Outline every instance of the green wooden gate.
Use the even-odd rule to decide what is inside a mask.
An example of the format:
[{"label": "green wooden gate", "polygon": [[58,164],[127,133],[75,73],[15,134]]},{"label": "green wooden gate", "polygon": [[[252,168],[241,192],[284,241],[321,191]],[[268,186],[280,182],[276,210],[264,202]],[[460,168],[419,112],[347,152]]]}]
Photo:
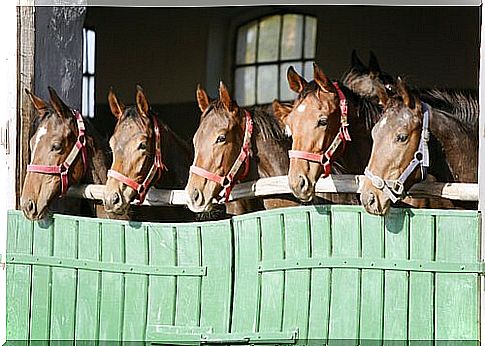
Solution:
[{"label": "green wooden gate", "polygon": [[252,213],[225,221],[183,224],[133,223],[56,215],[53,224],[46,228],[25,220],[17,210],[9,213],[7,271],[7,340],[102,340],[192,344],[207,343],[241,344],[246,343],[352,344],[363,343],[379,344],[383,341],[463,341],[474,344],[479,338],[479,276],[483,270],[480,260],[480,219],[477,211],[395,210],[387,217],[369,216],[358,206],[308,206]]}]

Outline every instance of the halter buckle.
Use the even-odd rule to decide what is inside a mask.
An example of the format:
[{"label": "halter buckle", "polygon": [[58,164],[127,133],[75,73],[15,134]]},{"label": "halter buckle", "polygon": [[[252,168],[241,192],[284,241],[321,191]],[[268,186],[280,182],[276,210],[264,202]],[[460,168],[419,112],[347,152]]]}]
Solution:
[{"label": "halter buckle", "polygon": [[392,191],[395,195],[400,196],[403,194],[404,190],[404,184],[397,180],[393,182],[393,184]]},{"label": "halter buckle", "polygon": [[381,190],[384,188],[385,183],[383,179],[378,176],[374,175],[371,178],[372,185],[378,189]]}]

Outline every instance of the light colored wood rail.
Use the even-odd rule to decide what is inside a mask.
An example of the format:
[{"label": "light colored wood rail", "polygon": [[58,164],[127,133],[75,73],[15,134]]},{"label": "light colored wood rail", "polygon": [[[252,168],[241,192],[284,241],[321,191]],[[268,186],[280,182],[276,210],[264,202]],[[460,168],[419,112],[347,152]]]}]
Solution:
[{"label": "light colored wood rail", "polygon": [[[415,197],[441,197],[453,200],[474,201],[478,201],[478,184],[464,183],[449,183],[427,182],[416,184],[412,187],[408,194]],[[231,194],[231,200],[269,196],[283,194],[291,194],[286,175],[277,177],[263,178],[256,181],[247,182],[236,185]],[[359,193],[360,191],[356,179],[361,176],[347,175],[336,175],[321,179],[317,182],[316,189],[316,193]],[[152,188],[148,193],[146,199],[143,204],[155,206],[186,205],[186,195],[184,190],[160,190]],[[81,185],[71,187],[68,192],[68,196],[77,198],[81,198],[97,200],[102,200],[104,193],[104,185]]]}]

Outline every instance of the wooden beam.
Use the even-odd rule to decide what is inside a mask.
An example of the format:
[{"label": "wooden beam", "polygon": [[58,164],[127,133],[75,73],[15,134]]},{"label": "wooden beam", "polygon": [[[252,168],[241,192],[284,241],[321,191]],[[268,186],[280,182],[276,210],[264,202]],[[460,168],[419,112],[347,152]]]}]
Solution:
[{"label": "wooden beam", "polygon": [[[444,183],[430,182],[415,184],[409,192],[409,196],[424,197],[441,197],[453,200],[478,201],[478,184],[456,183]],[[230,201],[235,200],[249,198],[266,197],[283,194],[291,194],[286,175],[275,177],[265,178],[236,185],[231,194]],[[322,179],[317,182],[316,189],[317,193],[329,192],[330,193],[360,193],[359,186],[355,179],[360,176],[346,175],[337,175]],[[186,195],[184,190],[160,190],[151,188],[148,193],[146,199],[143,204],[155,206],[186,205]],[[104,185],[82,185],[69,188],[68,196],[76,198],[81,198],[102,200],[104,193]]]},{"label": "wooden beam", "polygon": [[24,91],[26,88],[33,91],[34,87],[35,45],[35,6],[19,6],[17,10],[18,40],[18,46],[19,52],[18,57],[17,98],[18,102],[17,153],[16,204],[18,209],[22,186],[22,182],[25,180],[26,168],[29,162],[29,145],[31,124],[34,113],[34,108],[27,95]]}]

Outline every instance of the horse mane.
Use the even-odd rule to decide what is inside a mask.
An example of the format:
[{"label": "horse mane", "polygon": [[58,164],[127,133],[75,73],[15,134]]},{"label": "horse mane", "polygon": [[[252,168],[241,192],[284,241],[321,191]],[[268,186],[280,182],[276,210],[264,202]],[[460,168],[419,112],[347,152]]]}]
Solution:
[{"label": "horse mane", "polygon": [[445,116],[456,120],[471,132],[476,132],[478,128],[479,104],[476,92],[469,90],[464,90],[460,91],[454,90],[445,90],[431,89],[429,90],[420,90],[419,95],[420,100],[429,104],[433,110],[438,111]]},{"label": "horse mane", "polygon": [[246,109],[251,113],[255,129],[261,136],[263,140],[273,139],[279,141],[284,141],[288,139],[288,138],[284,130],[281,126],[278,120],[274,115],[271,105],[266,105],[264,106],[254,106]]}]

